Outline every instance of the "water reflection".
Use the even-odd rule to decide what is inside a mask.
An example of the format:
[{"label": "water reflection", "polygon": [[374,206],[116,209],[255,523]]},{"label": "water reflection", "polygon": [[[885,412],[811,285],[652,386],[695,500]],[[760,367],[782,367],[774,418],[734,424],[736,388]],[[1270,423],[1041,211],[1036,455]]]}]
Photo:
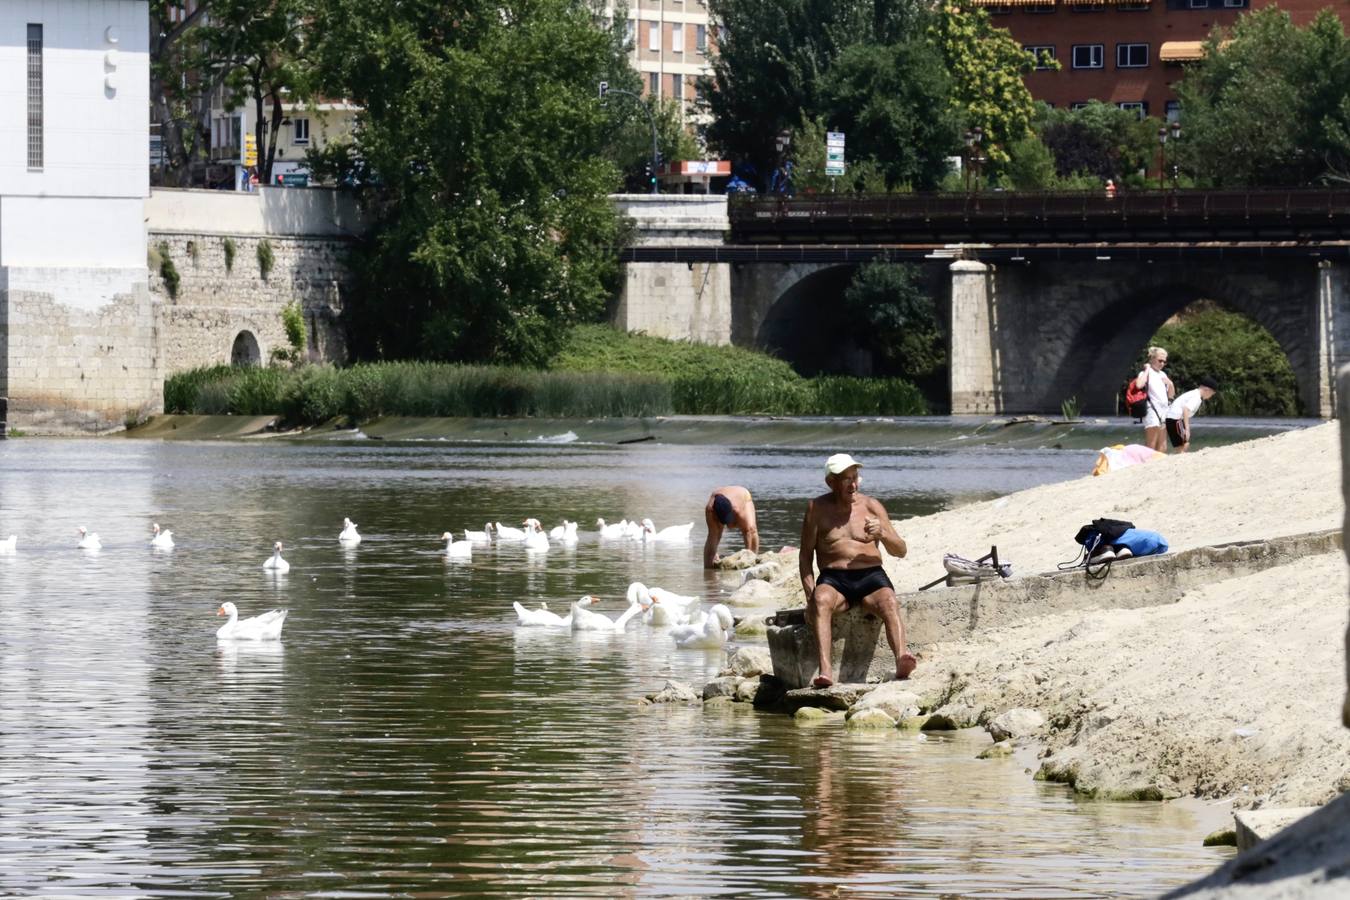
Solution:
[{"label": "water reflection", "polygon": [[[687,522],[713,483],[739,482],[755,491],[766,546],[795,541],[801,497],[816,490],[816,453],[678,448],[502,448],[485,471],[480,448],[28,441],[0,444],[0,528],[24,537],[17,554],[0,560],[0,893],[209,895],[396,894],[832,896],[973,893],[1033,896],[1155,893],[1209,867],[1219,855],[1197,846],[1205,827],[1169,807],[1076,804],[1060,789],[1033,784],[1013,761],[974,761],[975,745],[899,733],[850,733],[833,723],[808,730],[746,709],[638,708],[634,701],[672,677],[698,684],[718,671],[720,654],[678,650],[666,632],[634,623],[623,635],[515,626],[511,600],[564,611],[582,593],[602,596],[601,612],[620,615],[630,579],[719,600],[737,581],[700,569],[701,524],[688,547],[600,542],[589,527],[578,544],[535,555],[514,544],[476,547],[470,561],[447,560],[434,535],[487,520],[634,518]],[[869,486],[900,514],[962,501],[992,486],[1053,477],[1077,462],[1060,456],[1048,470],[1029,455],[892,454],[872,461]],[[228,598],[247,616],[280,606],[291,610],[282,642],[217,644],[215,609]],[[106,549],[92,557],[73,549],[77,521],[98,524]],[[150,520],[174,528],[177,550],[154,554],[144,538]],[[260,567],[278,536],[293,567],[289,575],[268,576]],[[364,543],[344,549],[335,538],[343,515],[363,523]]]}]

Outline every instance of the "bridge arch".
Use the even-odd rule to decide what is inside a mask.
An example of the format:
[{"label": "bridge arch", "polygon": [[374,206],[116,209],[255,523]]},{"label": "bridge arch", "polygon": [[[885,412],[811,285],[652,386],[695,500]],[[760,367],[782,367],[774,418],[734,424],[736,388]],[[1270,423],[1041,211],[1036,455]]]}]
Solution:
[{"label": "bridge arch", "polygon": [[1319,385],[1315,342],[1310,339],[1314,324],[1311,306],[1317,291],[1315,269],[1303,260],[1292,272],[1268,265],[1260,270],[1229,264],[1176,265],[1170,264],[1135,265],[1112,289],[1103,289],[1099,281],[1088,281],[1082,289],[1098,293],[1098,300],[1061,308],[1065,344],[1045,382],[1051,387],[1039,405],[1046,410],[1058,409],[1059,400],[1076,395],[1085,413],[1106,414],[1115,413],[1117,391],[1133,371],[1141,350],[1167,320],[1199,299],[1207,299],[1248,318],[1270,333],[1287,357],[1297,379],[1302,407],[1315,415]]},{"label": "bridge arch", "polygon": [[262,360],[261,351],[257,340],[251,331],[243,330],[236,335],[232,345],[230,360],[231,365],[245,367],[255,367],[261,365]]}]

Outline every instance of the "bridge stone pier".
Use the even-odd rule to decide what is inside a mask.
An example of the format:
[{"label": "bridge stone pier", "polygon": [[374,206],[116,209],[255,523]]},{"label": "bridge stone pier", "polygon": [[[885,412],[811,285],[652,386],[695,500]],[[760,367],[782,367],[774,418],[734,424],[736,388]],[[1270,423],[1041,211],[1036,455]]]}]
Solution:
[{"label": "bridge stone pier", "polygon": [[1305,256],[1204,258],[989,262],[963,258],[951,263],[951,393],[953,413],[984,414],[1054,411],[1067,398],[1076,397],[1084,413],[1115,413],[1117,392],[1133,371],[1139,353],[1162,323],[1196,299],[1210,299],[1257,322],[1272,334],[1290,360],[1306,414],[1329,417],[1335,414],[1335,370],[1350,359],[1350,266]]},{"label": "bridge stone pier", "polygon": [[[716,261],[628,262],[623,267],[618,299],[610,320],[618,329],[660,337],[721,345],[732,342],[730,264]],[[684,249],[721,247],[728,226],[726,198],[720,195],[664,195],[624,194],[612,198],[620,213],[634,221],[633,247],[655,246]]]}]

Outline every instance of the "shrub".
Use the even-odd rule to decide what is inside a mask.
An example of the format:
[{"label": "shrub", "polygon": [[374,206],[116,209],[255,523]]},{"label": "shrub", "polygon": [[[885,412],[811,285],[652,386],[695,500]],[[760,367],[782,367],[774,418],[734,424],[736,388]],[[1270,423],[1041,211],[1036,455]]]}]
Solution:
[{"label": "shrub", "polygon": [[303,312],[298,302],[293,301],[284,307],[281,313],[282,324],[290,347],[293,352],[295,361],[301,360],[306,344],[306,330]]},{"label": "shrub", "polygon": [[158,252],[160,259],[159,272],[169,295],[172,299],[177,299],[181,278],[171,257],[167,243],[161,243],[158,248]]},{"label": "shrub", "polygon": [[237,246],[233,238],[226,236],[223,241],[224,256],[227,273],[231,273],[237,251]]},{"label": "shrub", "polygon": [[264,238],[258,243],[256,252],[261,276],[264,281],[268,279],[275,263],[274,252],[272,246],[269,240]]}]

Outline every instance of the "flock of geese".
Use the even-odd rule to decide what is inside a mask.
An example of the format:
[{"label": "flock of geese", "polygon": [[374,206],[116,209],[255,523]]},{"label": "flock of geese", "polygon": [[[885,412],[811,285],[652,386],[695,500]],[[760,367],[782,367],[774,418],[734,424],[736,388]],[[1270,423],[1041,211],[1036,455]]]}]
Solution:
[{"label": "flock of geese", "polygon": [[729,638],[734,625],[734,620],[728,607],[719,603],[705,611],[701,609],[699,597],[679,595],[658,587],[649,588],[639,582],[633,582],[627,590],[628,609],[615,620],[589,608],[600,600],[592,595],[584,596],[572,603],[567,616],[560,616],[542,602],[537,609],[528,609],[517,601],[513,603],[518,625],[524,627],[543,627],[574,631],[625,632],[629,622],[640,617],[642,622],[654,628],[669,628],[669,635],[680,649],[720,649]]},{"label": "flock of geese", "polygon": [[[628,609],[615,620],[589,608],[600,600],[589,594],[572,603],[567,616],[558,615],[541,602],[537,609],[528,609],[517,601],[513,603],[519,626],[552,628],[571,631],[624,632],[629,622],[638,617],[651,628],[666,628],[677,646],[686,649],[718,649],[727,641],[735,624],[729,609],[720,603],[702,611],[699,598],[633,582],[627,591]],[[554,541],[568,546],[578,542],[578,523],[566,520],[546,533],[537,518],[526,518],[519,529],[498,522],[485,524],[482,531],[465,530],[460,541],[450,531],[441,535],[447,559],[471,559],[474,548],[497,544],[521,544],[528,553],[547,553]],[[279,609],[241,619],[235,603],[226,601],[216,613],[228,619],[215,633],[219,641],[279,639],[289,610]],[[694,522],[658,530],[650,518],[608,524],[601,517],[596,524],[601,541],[634,541],[648,543],[688,543]],[[261,565],[270,574],[286,574],[291,566],[282,556],[283,543],[276,541],[271,555]],[[170,550],[175,546],[172,530],[162,530],[158,523],[152,523],[151,549]],[[346,517],[337,541],[346,548],[358,545],[362,539],[356,524]],[[79,526],[77,548],[91,552],[103,549],[98,534]],[[17,552],[17,535],[0,540],[0,555]]]}]

